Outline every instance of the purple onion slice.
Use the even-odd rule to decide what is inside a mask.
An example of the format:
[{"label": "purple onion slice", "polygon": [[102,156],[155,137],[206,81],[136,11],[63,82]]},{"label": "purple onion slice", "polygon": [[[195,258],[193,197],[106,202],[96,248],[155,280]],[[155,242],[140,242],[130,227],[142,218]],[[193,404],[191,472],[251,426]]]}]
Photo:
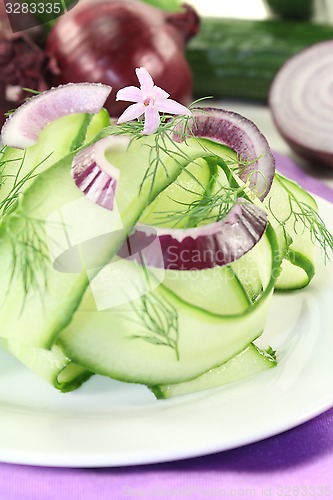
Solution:
[{"label": "purple onion slice", "polygon": [[[216,108],[205,108],[194,113],[194,119],[189,124],[188,136],[193,136],[210,139],[228,146],[236,152],[241,161],[245,161],[250,163],[247,167],[240,171],[240,177],[245,183],[250,178],[250,187],[258,196],[262,200],[266,197],[271,187],[273,181],[275,170],[275,161],[267,140],[254,123],[238,113]],[[180,127],[177,132],[173,136],[174,140],[182,141],[182,136]]]},{"label": "purple onion slice", "polygon": [[176,270],[200,270],[217,266],[224,266],[236,260],[253,248],[263,235],[267,226],[267,213],[259,207],[241,199],[230,211],[225,219],[208,225],[192,228],[183,229],[171,228],[160,228],[152,227],[142,224],[137,225],[134,232],[120,250],[119,255],[124,258],[129,258],[128,248],[131,247],[131,255],[140,255],[141,250],[145,249],[145,261],[147,265],[154,267],[161,267],[160,255],[154,252],[149,252],[149,244],[156,236],[156,230],[162,252],[164,268]]},{"label": "purple onion slice", "polygon": [[24,149],[36,143],[40,132],[51,122],[63,116],[78,113],[84,113],[95,114],[99,113],[111,91],[111,87],[102,84],[86,83],[79,83],[77,84],[69,84],[53,88],[31,98],[23,104],[8,118],[3,127],[1,133],[1,143],[15,148]]},{"label": "purple onion slice", "polygon": [[126,151],[130,141],[130,138],[126,136],[109,136],[92,145],[79,151],[73,159],[71,173],[75,183],[80,190],[93,202],[109,210],[113,210],[114,199],[119,178],[119,170],[115,167],[107,160],[105,155],[108,150],[122,151]]},{"label": "purple onion slice", "polygon": [[273,118],[277,128],[283,137],[294,151],[302,157],[333,168],[333,136],[332,132],[333,114],[333,41],[325,41],[311,46],[298,53],[287,61],[278,72],[271,86],[269,98],[269,103]]}]

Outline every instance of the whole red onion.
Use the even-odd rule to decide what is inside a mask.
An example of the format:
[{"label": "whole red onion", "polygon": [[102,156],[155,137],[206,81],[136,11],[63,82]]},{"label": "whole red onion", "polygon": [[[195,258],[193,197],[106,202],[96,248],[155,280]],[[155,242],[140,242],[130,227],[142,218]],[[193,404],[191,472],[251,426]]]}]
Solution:
[{"label": "whole red onion", "polygon": [[177,101],[186,104],[190,103],[192,91],[192,79],[190,70],[184,55],[185,43],[198,31],[199,19],[192,7],[185,5],[180,13],[167,13],[137,0],[83,0],[67,14],[58,19],[49,36],[46,47],[46,53],[50,59],[50,82],[54,85],[71,82],[100,82],[113,86],[113,93],[105,105],[113,116],[119,116],[129,103],[115,102],[114,96],[119,89],[129,85],[138,85],[134,69],[143,65],[153,77],[155,84],[163,88]]}]

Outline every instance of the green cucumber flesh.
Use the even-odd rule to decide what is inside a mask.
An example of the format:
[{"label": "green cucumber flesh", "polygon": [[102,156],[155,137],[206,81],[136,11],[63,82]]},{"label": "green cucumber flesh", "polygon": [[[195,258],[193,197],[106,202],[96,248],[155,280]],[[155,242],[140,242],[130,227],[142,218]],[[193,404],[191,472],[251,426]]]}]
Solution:
[{"label": "green cucumber flesh", "polygon": [[[141,298],[105,312],[97,310],[86,273],[60,273],[47,265],[47,287],[42,302],[36,293],[26,294],[22,286],[20,273],[11,273],[13,263],[12,240],[20,237],[24,228],[24,218],[19,217],[19,211],[14,211],[5,218],[0,227],[0,273],[6,286],[1,290],[0,334],[10,342],[37,348],[51,348],[57,338],[60,347],[73,364],[67,369],[70,378],[76,369],[99,373],[116,379],[149,385],[174,384],[190,380],[219,365],[226,362],[246,348],[263,330],[270,299],[280,267],[281,253],[277,248],[275,232],[270,226],[259,245],[232,265],[219,270],[215,281],[204,283],[204,275],[209,277],[210,269],[202,275],[192,290],[185,282],[181,286],[181,280],[173,287],[170,276],[150,294],[153,299],[167,301],[177,313],[179,324],[179,337],[168,339],[147,339],[147,334],[137,322],[138,318],[134,308],[142,307]],[[200,141],[191,140],[179,146],[184,155],[181,161],[175,161],[167,154],[163,159],[168,175],[162,167],[158,170],[152,190],[149,182],[141,184],[148,162],[152,138],[144,138],[132,143],[126,154],[110,152],[106,157],[121,171],[116,201],[124,227],[132,227],[145,213],[149,218],[159,206],[169,209],[171,185],[177,178],[181,190],[194,179],[189,174],[192,168],[204,186],[209,176]],[[86,226],[112,227],[113,219],[108,212],[86,199],[75,186],[70,176],[70,168],[73,155],[69,155],[40,175],[24,193],[20,206],[21,212],[36,220],[46,221],[51,214],[72,203],[80,202],[80,210],[74,216],[75,223],[83,222]],[[109,259],[116,253],[124,238],[124,233],[115,235],[104,250]],[[90,279],[98,280],[98,268],[89,273]],[[221,278],[227,281],[227,285],[222,291]],[[218,155],[224,149],[214,144]],[[215,300],[209,300],[213,289]],[[177,194],[177,189],[171,192],[174,198]],[[253,275],[248,273],[250,267],[254,269]],[[41,273],[39,280],[40,285],[44,278]],[[67,375],[65,370],[59,380]],[[133,268],[128,274],[136,274]],[[246,264],[240,265],[242,258]]]},{"label": "green cucumber flesh", "polygon": [[273,368],[277,363],[275,357],[265,351],[263,351],[253,344],[251,344],[242,351],[225,363],[213,368],[196,378],[179,384],[159,385],[150,387],[151,390],[158,399],[167,399],[173,397],[181,396],[204,390],[220,387],[229,384],[234,383],[253,376],[268,369]]},{"label": "green cucumber flesh", "polygon": [[[299,202],[305,203],[315,210],[317,210],[317,204],[311,195],[300,187],[297,183],[279,174],[275,176],[271,190],[266,199],[265,204],[270,214],[271,211],[270,221],[276,232],[281,252],[284,258],[281,269],[280,275],[275,286],[276,290],[290,290],[302,288],[308,285],[315,273],[316,247],[311,238],[311,234],[309,229],[299,222],[295,225],[295,217],[290,213],[289,196],[288,191],[297,198]],[[285,234],[279,222],[286,220],[284,227],[290,241],[287,242]]]},{"label": "green cucumber flesh", "polygon": [[[20,188],[20,192],[24,192],[32,183],[35,175],[40,173],[46,170],[80,146],[90,140],[91,136],[94,136],[109,123],[108,113],[103,109],[99,114],[92,117],[89,115],[81,114],[69,115],[56,120],[49,124],[40,134],[39,140],[37,144],[26,149],[25,151],[9,147],[6,148],[0,158],[0,202],[6,198],[14,186],[14,182],[18,183],[28,176],[27,181],[23,183]],[[28,174],[33,171],[32,176]]]},{"label": "green cucumber flesh", "polygon": [[314,262],[307,259],[301,254],[290,251],[288,253],[288,259],[283,259],[281,266],[281,271],[274,289],[278,291],[289,291],[300,289],[305,287],[309,284],[315,273]]},{"label": "green cucumber flesh", "polygon": [[[58,334],[71,320],[73,314],[79,305],[89,282],[86,272],[67,274],[56,271],[50,263],[45,261],[45,270],[29,265],[28,274],[32,270],[36,277],[37,286],[40,290],[44,282],[48,285],[39,293],[34,290],[26,291],[21,278],[28,280],[32,277],[22,271],[21,256],[13,252],[13,242],[19,242],[26,229],[26,217],[34,221],[39,221],[39,237],[41,244],[47,248],[46,235],[42,225],[54,213],[69,213],[69,220],[64,220],[64,225],[78,227],[87,240],[99,230],[101,234],[115,230],[113,214],[92,203],[77,189],[70,175],[71,164],[74,154],[72,153],[39,175],[23,194],[19,208],[6,216],[0,227],[0,273],[3,285],[0,291],[0,335],[5,338],[14,338],[34,347],[50,348]],[[183,144],[175,146],[177,152],[183,151],[184,155],[176,161],[168,154],[161,157],[168,174],[161,165],[156,174],[153,190],[149,182],[141,185],[144,174],[149,163],[149,156],[154,139],[150,137],[132,142],[126,154],[110,152],[107,156],[120,171],[120,176],[114,205],[118,208],[123,227],[129,228],[136,224],[147,204],[177,178],[187,165],[203,155],[203,149],[196,141],[191,145]],[[112,235],[104,249],[105,257],[112,258],[119,248],[124,238],[124,232],[119,232]],[[57,238],[66,239],[62,227],[58,222],[60,234],[56,232]],[[94,269],[90,274],[90,278],[97,273],[99,269]]]},{"label": "green cucumber flesh", "polygon": [[[178,315],[178,340],[175,348],[175,331],[172,346],[166,344],[166,338],[157,337],[151,338],[151,333],[138,319],[136,311],[142,310],[142,297],[120,307],[97,312],[92,295],[88,289],[81,307],[75,314],[72,321],[59,337],[59,344],[70,359],[94,372],[120,380],[150,385],[176,383],[191,379],[228,360],[242,350],[262,333],[274,285],[275,275],[279,265],[274,231],[268,227],[266,238],[271,250],[269,261],[261,264],[270,267],[271,280],[265,291],[254,305],[242,313],[233,315],[219,315],[210,313],[199,307],[195,307],[182,300],[162,285],[148,295],[156,301],[166,301]],[[126,275],[134,278],[136,270],[133,263],[126,263],[132,267]]]},{"label": "green cucumber flesh", "polygon": [[85,368],[75,364],[66,356],[58,346],[54,345],[51,350],[28,346],[21,342],[13,340],[9,341],[2,340],[1,345],[27,367],[54,387],[62,392],[69,392],[74,390],[81,386],[84,382],[90,378],[93,374]]},{"label": "green cucumber flesh", "polygon": [[258,300],[269,284],[271,277],[271,265],[263,265],[271,260],[271,249],[267,242],[267,238],[263,237],[253,249],[231,264],[223,267],[217,266],[211,269],[187,271],[167,270],[162,284],[183,300],[194,306],[198,307],[215,314],[223,315],[227,314],[232,315],[242,313]]},{"label": "green cucumber flesh", "polygon": [[209,269],[188,271],[166,270],[163,285],[184,301],[196,307],[201,308],[214,314],[238,314],[245,311],[249,307],[250,303],[248,296],[241,282],[233,271],[231,266],[217,267]]},{"label": "green cucumber flesh", "polygon": [[[245,310],[249,305],[249,299],[240,281],[230,266],[222,267],[218,266],[211,269],[187,271],[171,270],[166,270],[163,284],[184,301],[196,306],[217,314],[236,314]],[[144,211],[140,221],[146,224],[177,227],[188,227],[189,220],[185,217],[174,222],[172,216],[193,202],[200,199],[212,177],[212,173],[205,159],[199,159],[194,162],[183,172],[179,176],[177,180],[160,193],[150,205]],[[217,153],[226,158],[231,157],[232,152],[229,148],[204,140],[202,146],[208,150],[208,145],[211,152]],[[220,173],[220,181],[226,182],[226,176]],[[252,279],[251,286],[255,286]],[[261,283],[256,286],[261,288]]]}]

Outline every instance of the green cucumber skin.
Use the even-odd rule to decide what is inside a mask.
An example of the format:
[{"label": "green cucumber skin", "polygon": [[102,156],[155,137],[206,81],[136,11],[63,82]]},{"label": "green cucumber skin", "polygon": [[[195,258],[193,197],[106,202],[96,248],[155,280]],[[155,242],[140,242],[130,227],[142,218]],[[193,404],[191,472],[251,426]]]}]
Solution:
[{"label": "green cucumber skin", "polygon": [[[282,269],[278,280],[275,286],[275,290],[278,292],[284,292],[302,289],[308,286],[315,274],[315,266],[313,260],[307,258],[303,255],[290,249],[285,259],[282,263]],[[291,266],[286,266],[287,262]],[[286,267],[290,267],[289,271]]]},{"label": "green cucumber skin", "polygon": [[[282,231],[274,217],[270,214],[270,220],[277,234],[281,253],[284,259],[282,263],[281,272],[275,286],[276,291],[290,291],[300,289],[306,287],[315,275],[316,251],[316,246],[312,241],[309,229],[299,228],[297,234],[294,229],[294,217],[291,217],[286,224],[288,235],[293,239],[290,245],[287,249],[285,239]],[[281,218],[287,217],[289,212],[288,203],[288,195],[286,188],[290,190],[296,197],[300,201],[307,204],[317,211],[318,208],[316,202],[312,196],[304,190],[295,182],[285,177],[279,173],[275,177],[271,190],[265,201],[266,208],[271,207],[275,215],[278,213]],[[284,214],[284,209],[287,210]]]},{"label": "green cucumber skin", "polygon": [[313,16],[314,4],[314,0],[266,0],[266,3],[269,5],[273,12],[282,18],[288,20],[309,20]]},{"label": "green cucumber skin", "polygon": [[254,344],[250,344],[249,346],[225,363],[212,369],[200,376],[187,382],[176,384],[151,386],[150,389],[158,399],[167,399],[172,397],[181,396],[204,390],[210,389],[239,381],[271,368],[275,367],[277,363],[275,358],[265,352],[257,348]]},{"label": "green cucumber skin", "polygon": [[333,38],[333,26],[314,24],[302,22],[286,22],[275,20],[269,20],[265,21],[217,18],[203,18],[199,34],[191,40],[187,48],[186,56],[192,70],[195,95],[199,97],[211,95],[215,98],[240,98],[267,101],[270,85],[279,68],[293,55],[312,44]]}]

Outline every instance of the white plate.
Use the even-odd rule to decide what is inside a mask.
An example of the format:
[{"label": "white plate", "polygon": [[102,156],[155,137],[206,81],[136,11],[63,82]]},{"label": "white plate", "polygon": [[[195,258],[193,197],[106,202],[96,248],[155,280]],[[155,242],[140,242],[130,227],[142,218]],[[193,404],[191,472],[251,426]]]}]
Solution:
[{"label": "white plate", "polygon": [[[270,343],[279,352],[279,363],[277,367],[245,381],[225,387],[167,401],[157,401],[145,387],[119,383],[100,377],[95,377],[73,394],[58,393],[4,352],[0,352],[0,461],[36,465],[71,466],[106,466],[142,464],[192,457],[224,450],[257,441],[293,427],[333,406],[333,367],[332,362],[333,340],[333,267],[331,262],[325,268],[321,262],[314,280],[305,290],[290,294],[275,294],[263,340]],[[324,220],[333,222],[333,205],[320,199],[320,209]]]}]

